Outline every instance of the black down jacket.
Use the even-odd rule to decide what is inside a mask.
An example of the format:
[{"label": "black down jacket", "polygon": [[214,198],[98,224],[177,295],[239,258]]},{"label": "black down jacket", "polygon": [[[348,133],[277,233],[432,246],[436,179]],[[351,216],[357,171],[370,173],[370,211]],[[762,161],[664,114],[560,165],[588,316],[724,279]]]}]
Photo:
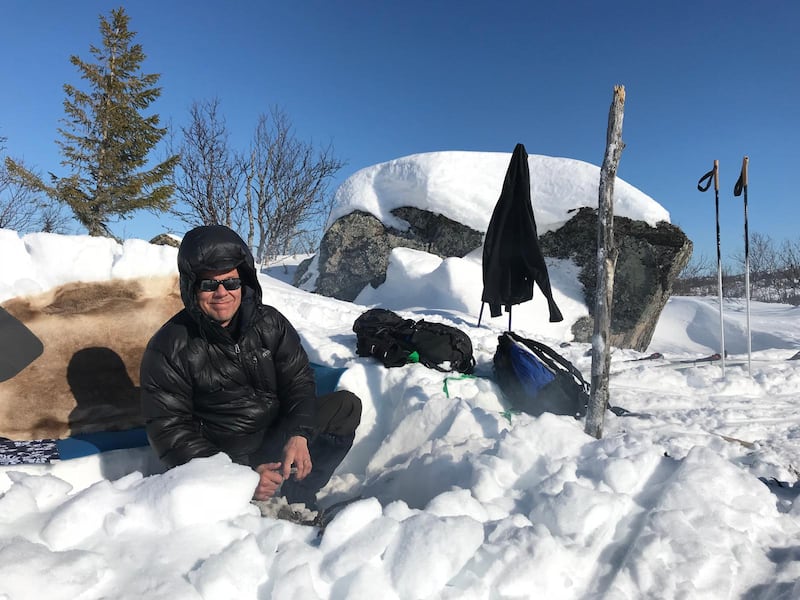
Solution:
[{"label": "black down jacket", "polygon": [[[296,330],[277,309],[263,304],[252,255],[246,245],[236,233],[224,226],[207,226],[190,230],[183,239],[178,256],[181,295],[185,308],[169,320],[151,339],[144,353],[140,372],[142,408],[149,440],[159,457],[169,466],[179,465],[193,458],[225,452],[235,461],[247,464],[249,455],[259,448],[269,427],[280,417],[282,429],[293,435],[313,436],[315,395],[314,375]],[[237,268],[243,281],[241,306],[234,323],[225,328],[208,318],[198,307],[194,290],[197,273],[206,270],[227,270]]]}]

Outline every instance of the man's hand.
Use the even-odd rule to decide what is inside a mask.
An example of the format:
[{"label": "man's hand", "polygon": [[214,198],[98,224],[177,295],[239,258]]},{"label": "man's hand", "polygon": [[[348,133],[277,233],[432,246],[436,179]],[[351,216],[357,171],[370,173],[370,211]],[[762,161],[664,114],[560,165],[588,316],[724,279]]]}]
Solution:
[{"label": "man's hand", "polygon": [[292,436],[287,442],[283,451],[283,465],[282,472],[284,479],[289,477],[291,468],[294,464],[296,468],[296,480],[302,480],[312,471],[312,466],[310,454],[308,448],[308,443],[306,438],[301,436]]},{"label": "man's hand", "polygon": [[284,478],[280,472],[281,462],[274,463],[266,463],[256,466],[255,471],[259,474],[260,479],[253,496],[254,500],[262,501],[272,497],[283,482]]}]

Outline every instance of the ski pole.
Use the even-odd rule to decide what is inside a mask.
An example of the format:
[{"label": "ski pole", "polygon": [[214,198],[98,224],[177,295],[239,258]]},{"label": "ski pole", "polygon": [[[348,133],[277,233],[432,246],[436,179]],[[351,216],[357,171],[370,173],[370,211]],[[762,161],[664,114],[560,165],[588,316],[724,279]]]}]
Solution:
[{"label": "ski pole", "polygon": [[739,197],[743,191],[744,209],[744,231],[745,265],[745,286],[746,308],[747,344],[748,360],[748,374],[752,376],[751,367],[751,336],[750,313],[750,284],[749,277],[750,273],[749,258],[748,205],[748,175],[749,157],[744,156],[740,175],[734,187],[734,196]]},{"label": "ski pole", "polygon": [[721,351],[720,349],[722,372],[724,378],[725,374],[725,353],[723,306],[722,275],[720,232],[719,209],[719,160],[714,160],[713,169],[704,175],[698,182],[697,187],[699,191],[704,192],[709,189],[713,178],[715,193],[716,227],[717,274],[720,324],[720,339]]}]

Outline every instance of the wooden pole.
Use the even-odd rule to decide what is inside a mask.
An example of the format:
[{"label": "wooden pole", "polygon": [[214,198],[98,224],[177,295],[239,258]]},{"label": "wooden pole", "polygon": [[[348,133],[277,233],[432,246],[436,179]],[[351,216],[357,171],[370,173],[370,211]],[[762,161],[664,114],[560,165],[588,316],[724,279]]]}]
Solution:
[{"label": "wooden pole", "polygon": [[591,394],[585,424],[585,432],[600,440],[602,436],[605,411],[609,404],[609,392],[610,348],[608,342],[610,331],[610,318],[613,296],[614,273],[618,252],[614,242],[613,225],[613,193],[617,169],[624,144],[622,140],[622,128],[624,112],[625,94],[624,86],[618,84],[614,89],[614,94],[609,113],[606,148],[600,174],[598,213],[597,258],[597,278],[594,329],[592,345]]}]

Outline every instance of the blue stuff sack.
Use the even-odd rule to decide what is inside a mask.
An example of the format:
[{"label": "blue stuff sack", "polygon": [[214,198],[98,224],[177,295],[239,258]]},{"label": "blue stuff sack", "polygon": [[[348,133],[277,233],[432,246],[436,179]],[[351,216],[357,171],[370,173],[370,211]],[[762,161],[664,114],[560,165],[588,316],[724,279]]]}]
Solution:
[{"label": "blue stuff sack", "polygon": [[536,396],[543,387],[555,379],[554,373],[547,368],[531,351],[519,344],[513,343],[509,348],[511,355],[511,365],[525,393],[529,396]]}]

